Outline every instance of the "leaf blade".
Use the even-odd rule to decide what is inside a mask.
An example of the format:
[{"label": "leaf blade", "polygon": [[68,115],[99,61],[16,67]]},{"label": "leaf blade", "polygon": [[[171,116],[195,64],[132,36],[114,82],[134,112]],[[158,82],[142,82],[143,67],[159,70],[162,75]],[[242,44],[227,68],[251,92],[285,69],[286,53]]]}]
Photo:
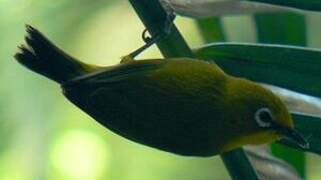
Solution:
[{"label": "leaf blade", "polygon": [[317,0],[249,0],[247,1],[258,2],[266,3],[270,4],[283,6],[295,8],[306,10],[316,11],[320,11],[321,9],[321,1]]},{"label": "leaf blade", "polygon": [[[316,49],[282,45],[261,44],[247,43],[214,43],[195,50],[195,53],[197,57],[210,61],[214,61],[228,73],[237,76],[245,77],[255,81],[262,82],[293,90],[295,91],[314,96],[321,97],[321,84],[315,84],[320,80],[321,70],[321,51]],[[299,84],[298,82],[302,82],[304,84]],[[238,66],[238,70],[234,68]]]}]

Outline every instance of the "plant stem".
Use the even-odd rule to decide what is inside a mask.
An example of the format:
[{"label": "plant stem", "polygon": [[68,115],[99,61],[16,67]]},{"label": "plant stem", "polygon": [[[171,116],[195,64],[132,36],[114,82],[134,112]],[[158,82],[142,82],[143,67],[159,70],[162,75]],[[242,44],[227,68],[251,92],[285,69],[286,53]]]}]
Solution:
[{"label": "plant stem", "polygon": [[248,159],[242,148],[241,148],[222,154],[221,157],[230,175],[233,179],[234,180],[241,180],[245,179],[250,180],[258,180],[258,177],[255,171],[252,167],[249,160]]},{"label": "plant stem", "polygon": [[[151,35],[154,36],[158,34],[162,30],[167,19],[167,14],[161,5],[158,0],[129,0],[138,15]],[[221,155],[221,156],[230,174],[233,179],[239,179],[256,180],[258,179],[254,170],[242,149],[237,150],[226,153]],[[194,56],[191,50],[179,32],[175,25],[173,25],[170,34],[164,39],[156,43],[165,58],[176,57],[192,57]]]}]

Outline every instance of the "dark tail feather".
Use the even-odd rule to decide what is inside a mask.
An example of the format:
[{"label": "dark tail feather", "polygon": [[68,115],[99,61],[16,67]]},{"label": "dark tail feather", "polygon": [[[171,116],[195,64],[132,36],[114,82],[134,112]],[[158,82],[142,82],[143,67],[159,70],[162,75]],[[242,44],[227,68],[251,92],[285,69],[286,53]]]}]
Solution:
[{"label": "dark tail feather", "polygon": [[71,57],[58,48],[42,35],[39,31],[28,25],[27,24],[26,30],[28,34],[25,39],[28,46],[20,46],[20,51],[15,55],[15,59],[22,64],[28,68],[53,80],[59,83],[63,83],[74,78],[84,74],[88,73],[91,68],[89,65],[82,63]]}]

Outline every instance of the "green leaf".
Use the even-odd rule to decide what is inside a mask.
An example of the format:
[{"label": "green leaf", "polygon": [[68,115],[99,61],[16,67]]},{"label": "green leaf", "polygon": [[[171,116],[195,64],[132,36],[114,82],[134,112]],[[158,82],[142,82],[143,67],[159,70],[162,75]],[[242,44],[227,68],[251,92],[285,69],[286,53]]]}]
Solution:
[{"label": "green leaf", "polygon": [[247,0],[250,1],[259,2],[272,4],[277,5],[284,6],[301,9],[305,10],[320,11],[321,9],[321,1],[319,0]]},{"label": "green leaf", "polygon": [[302,15],[291,13],[259,13],[254,16],[257,31],[258,41],[261,43],[268,43],[283,44],[294,45],[305,46],[306,42],[306,26],[305,17]]},{"label": "green leaf", "polygon": [[245,1],[235,0],[231,1],[231,0],[226,1],[208,0],[160,0],[164,7],[170,12],[174,11],[176,14],[189,17],[196,18],[207,18],[217,16],[235,15],[250,14],[261,12],[280,12],[289,11],[289,8],[285,8],[283,7],[260,3],[256,3]]},{"label": "green leaf", "polygon": [[315,49],[281,45],[254,44],[246,43],[214,43],[195,50],[195,52],[197,57],[211,61],[214,61],[228,73],[237,76],[245,77],[252,80],[266,83],[289,89],[309,95],[321,97],[321,83],[315,83],[320,81],[321,69],[321,51]]},{"label": "green leaf", "polygon": [[211,18],[201,19],[197,20],[197,24],[202,37],[203,37],[203,40],[207,43],[218,41],[224,41],[225,39],[225,34],[223,30],[222,23],[221,19],[217,17],[213,18]]}]

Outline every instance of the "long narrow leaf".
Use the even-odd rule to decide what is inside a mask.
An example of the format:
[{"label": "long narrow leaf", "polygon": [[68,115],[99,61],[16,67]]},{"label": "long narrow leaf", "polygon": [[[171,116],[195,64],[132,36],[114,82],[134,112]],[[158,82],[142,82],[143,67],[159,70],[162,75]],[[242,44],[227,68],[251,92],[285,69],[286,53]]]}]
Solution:
[{"label": "long narrow leaf", "polygon": [[259,2],[266,3],[283,6],[291,7],[305,10],[320,11],[321,9],[321,1],[319,0],[249,0],[247,1]]},{"label": "long narrow leaf", "polygon": [[306,34],[306,25],[305,18],[302,14],[288,13],[259,13],[254,16],[257,32],[258,42],[263,43],[283,44],[305,46],[307,41]]},{"label": "long narrow leaf", "polygon": [[252,2],[236,0],[223,0],[219,1],[215,0],[159,0],[168,11],[173,11],[179,15],[191,17],[196,18],[206,18],[216,16],[233,15],[246,14],[250,14],[258,12],[275,12],[287,11],[291,10],[287,8],[283,8],[279,6],[275,6],[267,4]]},{"label": "long narrow leaf", "polygon": [[213,18],[209,18],[197,20],[197,24],[200,31],[201,35],[203,38],[204,42],[208,43],[212,42],[221,41],[221,42],[225,40],[225,34],[223,28],[221,19],[219,17],[215,17]]},{"label": "long narrow leaf", "polygon": [[198,57],[212,61],[214,61],[226,71],[232,75],[246,77],[255,81],[262,82],[275,85],[313,96],[321,97],[321,83],[316,83],[321,80],[321,51],[316,49],[296,47],[294,46],[271,45],[261,44],[237,43],[214,43],[198,49],[194,51]]}]

